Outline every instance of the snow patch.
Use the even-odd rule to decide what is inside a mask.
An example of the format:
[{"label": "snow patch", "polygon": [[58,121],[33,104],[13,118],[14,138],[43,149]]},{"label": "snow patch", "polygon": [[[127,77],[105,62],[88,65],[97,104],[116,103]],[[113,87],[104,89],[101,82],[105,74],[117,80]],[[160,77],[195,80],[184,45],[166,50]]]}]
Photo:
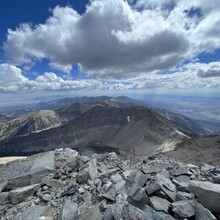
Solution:
[{"label": "snow patch", "polygon": [[130,116],[127,116],[127,121],[130,122]]}]

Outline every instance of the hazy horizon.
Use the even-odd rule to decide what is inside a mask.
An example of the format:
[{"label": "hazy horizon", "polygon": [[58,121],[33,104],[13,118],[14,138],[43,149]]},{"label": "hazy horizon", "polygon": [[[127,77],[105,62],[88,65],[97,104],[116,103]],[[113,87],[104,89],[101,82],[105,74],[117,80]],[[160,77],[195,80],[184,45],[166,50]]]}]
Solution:
[{"label": "hazy horizon", "polygon": [[218,34],[220,30],[218,25],[220,4],[218,0],[213,0],[211,4],[204,0],[199,0],[187,2],[168,0],[164,1],[140,0],[135,1],[131,0],[82,0],[78,1],[46,0],[38,4],[33,0],[23,1],[18,4],[16,0],[0,1],[0,16],[1,22],[0,45],[0,109],[26,105],[38,102],[67,97],[108,95],[113,96],[125,95],[137,99],[150,102],[150,104],[183,113],[188,116],[213,120],[220,120],[219,106],[220,86],[220,39]]}]

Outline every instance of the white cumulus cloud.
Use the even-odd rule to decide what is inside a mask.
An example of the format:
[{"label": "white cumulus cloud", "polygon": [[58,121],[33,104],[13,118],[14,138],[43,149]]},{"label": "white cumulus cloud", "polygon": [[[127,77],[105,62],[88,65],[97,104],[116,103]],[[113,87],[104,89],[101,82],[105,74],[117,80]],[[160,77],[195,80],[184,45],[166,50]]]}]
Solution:
[{"label": "white cumulus cloud", "polygon": [[[179,0],[126,0],[92,0],[87,6],[85,13],[80,14],[69,6],[63,7],[58,6],[53,9],[51,15],[44,23],[33,26],[27,23],[22,24],[14,30],[9,29],[4,46],[6,56],[11,64],[0,64],[0,91],[74,90],[89,89],[119,89],[168,88],[206,88],[210,87],[219,88],[219,62],[213,62],[208,64],[191,61],[203,52],[211,52],[216,49],[220,48],[220,0],[214,0],[210,1],[204,0],[183,1]],[[76,80],[64,79],[58,76],[53,72],[48,72],[38,76],[33,81],[23,75],[21,69],[15,66],[24,65],[30,68],[42,59],[48,59],[51,68],[70,73],[73,64],[78,64],[81,71],[92,75],[94,79]],[[168,74],[159,74],[160,70],[173,70]],[[186,60],[192,62],[185,65],[183,64]]]}]

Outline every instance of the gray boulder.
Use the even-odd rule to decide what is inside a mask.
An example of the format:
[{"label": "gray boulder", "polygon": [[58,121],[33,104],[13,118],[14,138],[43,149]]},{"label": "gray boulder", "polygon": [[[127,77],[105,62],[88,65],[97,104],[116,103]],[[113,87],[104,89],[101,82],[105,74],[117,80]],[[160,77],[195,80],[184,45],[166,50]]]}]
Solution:
[{"label": "gray boulder", "polygon": [[9,194],[9,192],[1,192],[0,195],[0,205],[5,205],[9,203],[10,203]]},{"label": "gray boulder", "polygon": [[145,189],[149,195],[153,193],[158,190],[163,189],[163,188],[168,190],[174,192],[176,191],[176,187],[175,186],[171,181],[170,179],[169,179],[165,176],[161,174],[156,174],[153,179],[153,180],[149,182],[145,188]]},{"label": "gray boulder", "polygon": [[51,151],[44,153],[42,156],[38,157],[35,159],[33,164],[31,170],[34,170],[41,167],[45,167],[49,169],[54,169],[54,151]]},{"label": "gray boulder", "polygon": [[190,200],[195,198],[194,194],[190,193],[189,193],[178,191],[176,197],[176,201],[186,200]]},{"label": "gray boulder", "polygon": [[171,201],[175,201],[176,193],[176,186],[172,183],[170,179],[160,173],[158,174],[156,174],[153,179],[149,182],[145,188],[146,191],[148,195],[150,195],[157,191],[162,190],[165,195],[166,193],[167,198]]},{"label": "gray boulder", "polygon": [[56,213],[52,207],[50,206],[46,206],[37,205],[30,207],[24,210],[24,212],[21,212],[16,215],[15,219],[18,220],[53,220],[55,217]]},{"label": "gray boulder", "polygon": [[78,191],[78,185],[77,184],[73,184],[67,188],[62,194],[62,196],[71,195]]},{"label": "gray boulder", "polygon": [[7,180],[3,179],[0,178],[0,192],[2,192],[3,188],[4,190],[7,185]]},{"label": "gray boulder", "polygon": [[103,220],[115,220],[114,215],[114,210],[112,206],[109,206],[106,210],[103,217]]},{"label": "gray boulder", "polygon": [[111,161],[113,160],[113,161],[118,159],[118,157],[116,153],[115,152],[111,152],[107,154],[108,159]]},{"label": "gray boulder", "polygon": [[217,220],[215,216],[207,209],[204,207],[199,203],[197,203],[195,215],[195,220]]},{"label": "gray boulder", "polygon": [[63,220],[76,220],[78,218],[77,211],[77,204],[68,199],[65,199],[61,212],[60,219]]},{"label": "gray boulder", "polygon": [[155,196],[154,196],[150,198],[150,203],[153,208],[157,211],[161,211],[167,213],[168,213],[169,205],[170,207],[170,202],[169,202],[165,199]]},{"label": "gray boulder", "polygon": [[102,198],[103,197],[109,200],[114,201],[116,200],[116,192],[115,188],[111,187],[107,192],[102,194]]},{"label": "gray boulder", "polygon": [[207,172],[211,170],[214,170],[216,168],[214,166],[204,163],[201,165],[201,171],[206,173]]},{"label": "gray boulder", "polygon": [[8,190],[14,189],[20,187],[26,186],[43,182],[43,180],[49,173],[53,173],[55,171],[50,169],[49,169],[45,167],[40,167],[35,169],[18,176],[8,179],[7,185],[6,188]]},{"label": "gray boulder", "polygon": [[176,216],[178,218],[184,219],[185,218],[189,218],[195,215],[196,201],[194,200],[183,200],[185,201],[180,201],[172,203],[170,206],[175,217]]},{"label": "gray boulder", "polygon": [[123,174],[125,178],[126,182],[128,186],[138,187],[142,187],[144,186],[146,182],[148,177],[140,171],[138,170],[126,170],[128,171],[124,171]]},{"label": "gray boulder", "polygon": [[60,149],[56,149],[54,152],[54,165],[56,169],[65,169],[67,168],[74,169],[78,163],[78,161],[79,153],[76,151],[69,148],[64,148],[66,149],[61,148]]},{"label": "gray boulder", "polygon": [[9,198],[12,204],[15,204],[20,203],[26,200],[29,196],[33,196],[36,191],[40,188],[40,185],[39,184],[35,184],[33,185],[27,186],[20,188],[15,189],[9,192]]},{"label": "gray boulder", "polygon": [[215,212],[220,213],[220,184],[214,184],[210,182],[204,181],[190,181],[188,189],[194,194],[195,194],[198,200],[203,206],[207,208],[211,211]]},{"label": "gray boulder", "polygon": [[79,173],[77,175],[76,179],[79,184],[86,183],[89,179],[93,180],[97,177],[98,173],[97,164],[97,160],[98,159],[94,158],[88,162],[80,168]]},{"label": "gray boulder", "polygon": [[192,174],[189,170],[189,168],[185,165],[179,164],[179,165],[174,168],[174,169],[170,171],[170,173],[172,176],[187,175],[192,175]]},{"label": "gray boulder", "polygon": [[162,212],[158,212],[154,210],[154,209],[147,205],[141,210],[145,213],[145,214],[148,220],[174,220],[174,218],[170,215]]},{"label": "gray boulder", "polygon": [[103,216],[99,208],[100,204],[97,204],[97,205],[87,210],[87,211],[80,215],[79,219],[82,220],[90,220],[88,219],[97,220],[102,220],[103,218]]},{"label": "gray boulder", "polygon": [[117,184],[119,182],[124,181],[124,180],[121,175],[117,173],[118,174],[113,175],[110,177],[110,181],[115,184]]},{"label": "gray boulder", "polygon": [[155,174],[160,172],[166,170],[169,165],[170,164],[158,164],[152,165],[146,164],[148,165],[142,165],[142,171],[146,174]]},{"label": "gray boulder", "polygon": [[139,209],[138,208],[128,204],[123,207],[122,214],[123,220],[149,220],[143,211]]},{"label": "gray boulder", "polygon": [[213,177],[213,182],[216,183],[220,184],[220,174],[217,175]]},{"label": "gray boulder", "polygon": [[128,188],[127,191],[128,196],[129,196],[134,200],[141,203],[145,204],[149,204],[149,199],[144,189],[145,188],[135,187],[130,187],[132,188]]},{"label": "gray boulder", "polygon": [[176,185],[178,189],[185,192],[188,191],[187,188],[189,184],[190,178],[189,176],[185,175],[181,175],[174,177],[172,180],[172,182]]}]

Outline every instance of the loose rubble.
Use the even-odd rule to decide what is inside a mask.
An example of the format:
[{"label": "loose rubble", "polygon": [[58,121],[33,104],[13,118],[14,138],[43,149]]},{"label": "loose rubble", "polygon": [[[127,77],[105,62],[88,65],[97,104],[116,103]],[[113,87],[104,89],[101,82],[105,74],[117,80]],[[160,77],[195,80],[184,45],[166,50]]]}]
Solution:
[{"label": "loose rubble", "polygon": [[220,168],[204,164],[197,166],[190,164],[185,164],[161,156],[156,158],[147,159],[143,161],[131,161],[115,153],[94,154],[91,158],[81,155],[76,151],[68,148],[62,149],[63,148],[54,150],[54,155],[53,168],[44,167],[39,166],[23,174],[6,179],[0,178],[0,220],[7,220],[90,220],[171,220],[175,219],[182,220],[190,219],[201,220],[211,220],[220,219],[220,186],[219,182]]}]

